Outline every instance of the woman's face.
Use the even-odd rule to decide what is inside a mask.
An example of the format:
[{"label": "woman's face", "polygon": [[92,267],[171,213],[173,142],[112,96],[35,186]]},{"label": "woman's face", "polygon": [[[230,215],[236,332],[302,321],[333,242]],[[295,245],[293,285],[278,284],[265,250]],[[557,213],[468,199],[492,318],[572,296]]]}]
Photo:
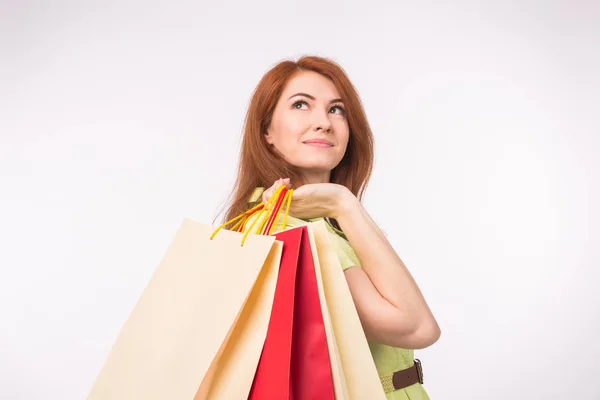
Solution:
[{"label": "woman's face", "polygon": [[331,170],[337,166],[345,154],[349,138],[349,128],[344,106],[336,87],[329,79],[317,73],[310,71],[302,71],[293,76],[285,87],[277,103],[273,114],[271,123],[267,130],[266,137],[267,142],[275,147],[287,162],[298,168],[303,175],[312,183],[321,182],[328,182]]}]

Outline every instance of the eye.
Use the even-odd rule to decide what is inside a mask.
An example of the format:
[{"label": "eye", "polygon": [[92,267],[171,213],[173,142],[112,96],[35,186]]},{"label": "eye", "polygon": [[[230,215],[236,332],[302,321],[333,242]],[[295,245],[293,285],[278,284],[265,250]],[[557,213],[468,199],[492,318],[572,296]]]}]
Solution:
[{"label": "eye", "polygon": [[[300,100],[294,103],[293,102],[292,108],[301,110],[306,109],[308,108],[308,104],[306,101]],[[305,106],[305,108],[302,107]]]},{"label": "eye", "polygon": [[[331,107],[330,112],[331,112],[335,113],[339,115],[345,115],[345,110],[342,106],[338,105]],[[336,111],[337,109],[337,113]]]}]

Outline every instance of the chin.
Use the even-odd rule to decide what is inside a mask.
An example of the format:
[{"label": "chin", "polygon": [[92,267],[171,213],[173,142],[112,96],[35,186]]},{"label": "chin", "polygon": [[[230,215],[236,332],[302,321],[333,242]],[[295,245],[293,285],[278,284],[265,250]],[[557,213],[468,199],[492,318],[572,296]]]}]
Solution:
[{"label": "chin", "polygon": [[295,160],[291,163],[298,168],[307,170],[318,171],[326,171],[328,172],[332,170],[338,165],[341,160],[336,157],[326,156],[324,157],[314,156],[310,156]]},{"label": "chin", "polygon": [[338,163],[330,161],[314,162],[309,162],[309,160],[303,160],[302,162],[292,163],[295,167],[302,170],[306,170],[324,172],[329,172],[336,167]]}]

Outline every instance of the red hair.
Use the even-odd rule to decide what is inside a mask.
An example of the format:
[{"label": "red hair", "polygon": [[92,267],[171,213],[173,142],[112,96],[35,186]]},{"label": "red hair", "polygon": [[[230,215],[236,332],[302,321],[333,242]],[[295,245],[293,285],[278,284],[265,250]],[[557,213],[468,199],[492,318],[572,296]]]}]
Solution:
[{"label": "red hair", "polygon": [[253,94],[247,112],[241,148],[237,179],[227,207],[226,220],[230,220],[248,209],[249,199],[256,187],[269,188],[278,178],[291,178],[292,182],[302,181],[302,177],[295,167],[286,162],[282,157],[270,148],[265,138],[265,134],[270,124],[275,107],[286,84],[299,71],[311,71],[321,74],[332,81],[340,94],[344,104],[349,127],[349,140],[346,152],[340,163],[332,171],[330,181],[345,186],[356,196],[361,199],[372,173],[374,154],[373,135],[358,93],[342,68],[332,60],[315,56],[304,56],[296,61],[285,60],[277,64],[262,77]]}]

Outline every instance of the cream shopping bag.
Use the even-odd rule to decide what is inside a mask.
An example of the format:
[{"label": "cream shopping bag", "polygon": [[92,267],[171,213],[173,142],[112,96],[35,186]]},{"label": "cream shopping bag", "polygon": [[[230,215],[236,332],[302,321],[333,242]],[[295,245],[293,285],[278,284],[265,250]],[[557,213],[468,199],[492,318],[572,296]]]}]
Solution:
[{"label": "cream shopping bag", "polygon": [[282,249],[282,243],[276,240],[273,245],[274,249],[269,257],[275,259],[267,261],[255,286],[228,334],[204,379],[194,400],[232,400],[248,398],[265,340],[273,303]]},{"label": "cream shopping bag", "polygon": [[355,398],[350,396],[336,337],[335,337],[330,307],[326,294],[324,286],[322,266],[318,251],[317,243],[314,232],[315,228],[310,226],[314,223],[308,224],[308,233],[310,241],[318,287],[321,306],[327,339],[333,381],[336,400],[350,400]]},{"label": "cream shopping bag", "polygon": [[[282,247],[273,237],[252,235],[241,245],[242,233],[223,230],[211,239],[214,228],[208,225],[185,220],[121,331],[89,395],[89,400],[150,400],[155,399],[186,400],[204,398],[199,387],[210,388],[211,372],[219,362],[219,354],[227,344],[227,339],[236,335],[235,323],[250,324],[252,336],[243,338],[253,349],[244,361],[248,370],[245,378],[250,386],[266,334]],[[243,313],[251,308],[262,312]]]},{"label": "cream shopping bag", "polygon": [[331,241],[330,235],[324,221],[309,223],[309,235],[313,244],[313,254],[318,254],[315,258],[315,265],[319,264],[325,300],[331,322],[332,332],[339,356],[336,361],[340,365],[333,365],[333,358],[331,367],[343,372],[344,379],[340,379],[340,383],[344,384],[344,399],[354,399],[385,400],[386,397],[378,374],[355,306],[338,257]]}]

